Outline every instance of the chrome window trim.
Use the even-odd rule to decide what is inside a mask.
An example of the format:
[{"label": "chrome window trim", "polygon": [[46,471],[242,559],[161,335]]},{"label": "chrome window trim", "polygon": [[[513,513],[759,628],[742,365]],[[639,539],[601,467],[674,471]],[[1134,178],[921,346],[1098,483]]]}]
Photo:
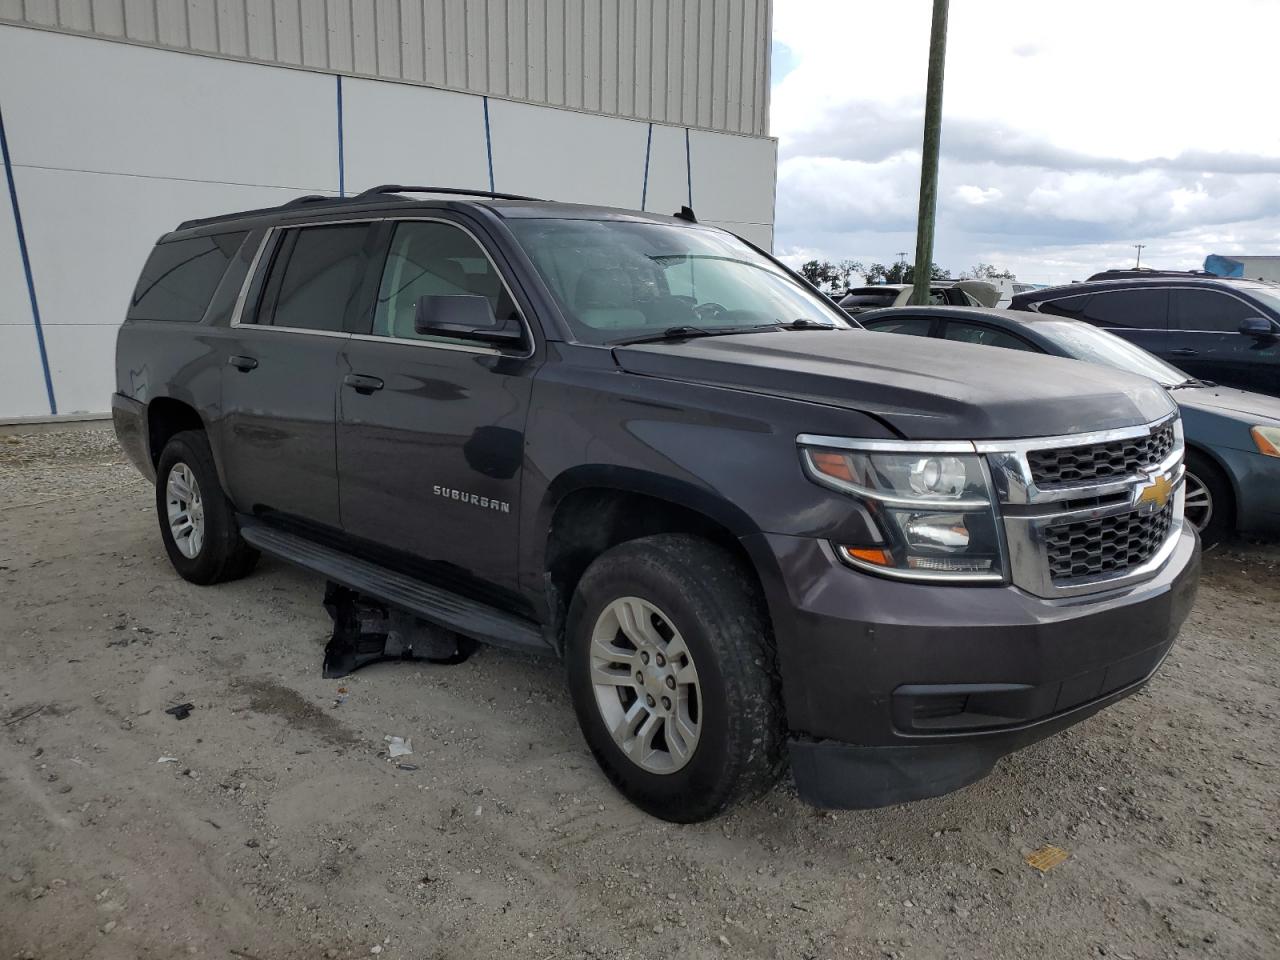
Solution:
[{"label": "chrome window trim", "polygon": [[[1261,306],[1233,290],[1206,286],[1152,285],[1144,285],[1140,287],[1126,287],[1074,293],[1067,295],[1039,300],[1027,305],[1040,314],[1042,304],[1053,303],[1082,296],[1098,296],[1111,293],[1130,292],[1137,290],[1153,290],[1174,291],[1201,290],[1232,297],[1251,309],[1261,310]],[[1059,319],[1074,319],[1105,330],[1162,330],[1166,332],[1220,334],[1233,334],[1240,335],[1238,330],[1207,330],[1174,328],[1171,324],[1171,302],[1166,309],[1166,321],[1163,328],[1105,326],[1075,317],[1060,316]],[[1271,321],[1273,329],[1280,327],[1280,323],[1266,312],[1257,314]]]},{"label": "chrome window trim", "polygon": [[[536,351],[536,341],[531,327],[503,272],[475,233],[467,226],[443,217],[417,216],[373,216],[279,224],[267,228],[251,263],[234,309],[230,326],[236,328],[268,329],[291,333],[314,334],[366,341],[409,344],[476,354],[506,356],[515,359],[529,359]],[[263,265],[261,261],[276,236],[285,231],[315,227],[354,224],[397,224],[403,222],[429,222],[440,223],[459,229],[473,241],[494,270],[516,309],[527,348],[523,353],[508,352],[489,345],[456,344],[396,337],[386,337],[373,334],[358,334],[345,331],[326,331],[242,322],[242,315],[249,291]]]}]

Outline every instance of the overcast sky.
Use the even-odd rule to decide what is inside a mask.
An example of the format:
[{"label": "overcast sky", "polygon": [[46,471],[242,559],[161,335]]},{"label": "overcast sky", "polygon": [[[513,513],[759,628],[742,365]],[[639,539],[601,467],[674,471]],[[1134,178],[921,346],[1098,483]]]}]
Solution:
[{"label": "overcast sky", "polygon": [[[981,260],[1014,270],[1020,279],[1050,283],[1082,278],[1099,269],[1133,264],[1133,243],[1145,243],[1143,265],[1198,268],[1208,253],[1280,254],[1280,124],[1274,92],[1280,28],[1280,0],[1070,0],[951,0],[935,261],[956,273]],[[900,251],[913,251],[931,2],[923,0],[775,0],[771,133],[779,138],[775,251],[792,264],[811,258],[892,262]]]}]

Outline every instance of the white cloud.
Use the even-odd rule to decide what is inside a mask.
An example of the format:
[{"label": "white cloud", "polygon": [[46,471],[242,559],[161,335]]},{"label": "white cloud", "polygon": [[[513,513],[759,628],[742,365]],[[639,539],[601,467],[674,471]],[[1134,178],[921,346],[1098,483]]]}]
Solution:
[{"label": "white cloud", "polygon": [[[1122,3],[1079,0],[1069,4],[1000,0],[958,0],[951,5],[936,260],[956,271],[980,260],[1010,267],[1029,280],[1064,281],[1131,260],[1131,243],[1145,242],[1144,263],[1194,267],[1209,252],[1274,251],[1280,230],[1280,126],[1268,112],[1273,39],[1280,30],[1280,4],[1269,0],[1219,0],[1208,13],[1203,2]],[[776,244],[780,252],[887,262],[914,245],[922,109],[931,4],[926,0],[901,0],[893,4],[847,0],[776,0],[774,35],[789,51],[792,68],[773,90],[772,131],[780,140]]]}]

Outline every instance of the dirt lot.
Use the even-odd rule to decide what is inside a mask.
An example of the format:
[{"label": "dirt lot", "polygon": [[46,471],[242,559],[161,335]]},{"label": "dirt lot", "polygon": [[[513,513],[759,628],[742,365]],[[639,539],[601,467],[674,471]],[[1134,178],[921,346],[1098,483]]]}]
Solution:
[{"label": "dirt lot", "polygon": [[[340,682],[319,677],[328,624],[318,579],[267,560],[249,580],[209,590],[181,582],[166,563],[155,527],[150,489],[119,457],[108,432],[0,439],[0,958],[335,957],[443,958],[678,957],[1280,957],[1280,627],[1280,548],[1240,546],[1208,556],[1200,600],[1174,654],[1148,690],[1058,737],[1005,760],[987,780],[952,796],[895,809],[830,815],[802,806],[786,784],[764,800],[710,824],[680,828],[649,819],[624,803],[596,770],[573,721],[557,664],[484,649],[464,665],[380,664]],[[1042,877],[1022,856],[1048,842],[1068,849],[1071,858]],[[412,737],[411,770],[385,760],[384,735]],[[164,709],[189,700],[195,709],[181,722]]]}]

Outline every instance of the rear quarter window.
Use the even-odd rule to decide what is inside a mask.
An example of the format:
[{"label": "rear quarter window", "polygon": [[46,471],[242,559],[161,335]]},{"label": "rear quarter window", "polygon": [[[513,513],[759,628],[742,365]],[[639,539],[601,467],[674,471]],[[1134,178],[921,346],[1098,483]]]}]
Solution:
[{"label": "rear quarter window", "polygon": [[144,267],[130,302],[127,319],[184,322],[199,322],[203,317],[215,290],[248,232],[237,232],[161,243],[155,246]]}]

